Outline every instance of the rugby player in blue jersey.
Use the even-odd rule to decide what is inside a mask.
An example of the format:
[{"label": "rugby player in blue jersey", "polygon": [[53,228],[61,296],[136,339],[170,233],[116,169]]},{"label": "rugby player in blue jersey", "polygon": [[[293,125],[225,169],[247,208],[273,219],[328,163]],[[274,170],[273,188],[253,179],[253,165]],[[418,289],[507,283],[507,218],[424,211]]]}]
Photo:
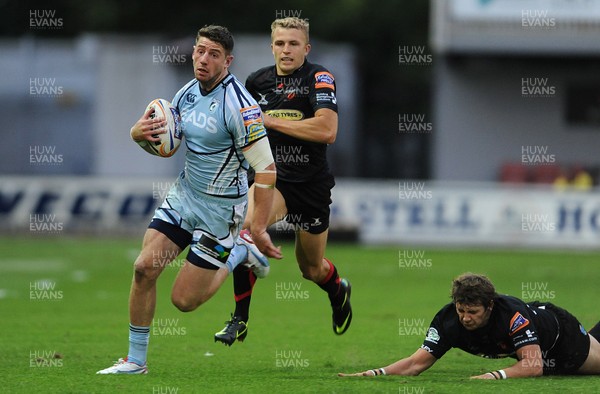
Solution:
[{"label": "rugby player in blue jersey", "polygon": [[418,375],[429,368],[452,348],[458,348],[468,353],[486,358],[499,358],[510,357],[516,359],[516,363],[502,369],[471,376],[472,379],[501,379],[539,376],[544,375],[600,375],[600,323],[596,324],[588,333],[574,316],[562,308],[547,302],[525,302],[515,297],[497,294],[493,284],[486,276],[468,273],[460,276],[453,281],[452,292],[452,302],[443,307],[432,320],[424,341],[420,348],[410,356],[383,367],[350,374],[338,374],[343,376]]},{"label": "rugby player in blue jersey", "polygon": [[[101,374],[144,374],[148,371],[146,360],[150,329],[155,310],[157,279],[168,263],[172,261],[189,245],[190,249],[173,285],[171,298],[174,305],[183,312],[194,310],[213,295],[234,268],[250,254],[281,258],[281,251],[273,245],[266,230],[273,200],[276,170],[259,106],[245,88],[228,70],[232,62],[233,37],[225,27],[211,25],[203,27],[198,32],[192,57],[195,77],[176,94],[172,103],[180,111],[186,147],[185,167],[162,204],[157,210],[145,234],[141,251],[135,262],[129,301],[130,318],[128,355],[112,366],[97,372]],[[152,119],[148,110],[131,128],[131,138],[142,146],[158,139],[152,136],[164,130],[165,122],[161,119]],[[246,214],[248,188],[247,173],[250,166],[255,171],[251,226],[254,243],[241,243],[238,237]],[[229,259],[230,254],[237,254],[238,259]]]},{"label": "rugby player in blue jersey", "polygon": [[[309,62],[307,58],[311,48],[309,41],[309,23],[301,18],[290,17],[275,20],[271,26],[271,46],[275,64],[258,70],[247,78],[246,87],[261,107],[277,169],[277,179],[273,207],[269,219],[269,225],[283,219],[295,227],[295,257],[303,277],[319,286],[328,296],[332,311],[332,328],[336,335],[344,334],[351,324],[352,310],[350,302],[351,288],[349,281],[340,277],[336,267],[325,255],[328,235],[331,197],[331,190],[335,184],[334,178],[329,169],[327,158],[327,147],[336,140],[338,125],[337,102],[334,77],[325,67]],[[230,345],[245,338],[248,332],[247,326],[251,296],[256,279],[256,269],[248,269],[244,263],[234,270],[234,294],[236,305],[232,318],[222,330],[215,334],[215,340]],[[244,226],[255,233],[252,212],[248,213]],[[252,194],[260,189],[255,183],[250,190],[249,205],[253,203]],[[251,254],[247,257],[252,260],[256,257]]]}]

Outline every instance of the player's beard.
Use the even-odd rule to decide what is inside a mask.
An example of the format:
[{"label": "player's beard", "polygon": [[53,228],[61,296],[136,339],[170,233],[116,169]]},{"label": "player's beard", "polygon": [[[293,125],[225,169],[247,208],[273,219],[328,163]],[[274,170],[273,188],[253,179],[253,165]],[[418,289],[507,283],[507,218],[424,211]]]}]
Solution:
[{"label": "player's beard", "polygon": [[200,83],[203,89],[206,90],[212,90],[227,74],[226,68],[219,73],[208,79],[202,80],[200,76],[198,76],[197,71],[195,74],[196,78]]}]

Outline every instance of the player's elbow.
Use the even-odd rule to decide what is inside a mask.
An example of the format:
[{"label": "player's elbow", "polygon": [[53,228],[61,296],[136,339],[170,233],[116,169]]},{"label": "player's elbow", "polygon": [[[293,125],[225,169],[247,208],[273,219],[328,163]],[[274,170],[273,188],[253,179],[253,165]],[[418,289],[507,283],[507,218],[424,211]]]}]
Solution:
[{"label": "player's elbow", "polygon": [[265,167],[264,171],[272,171],[276,173],[276,166],[274,162],[272,162],[272,163]]},{"label": "player's elbow", "polygon": [[334,118],[329,120],[326,124],[325,131],[325,143],[328,144],[333,144],[335,141],[337,136],[338,126],[337,118]]},{"label": "player's elbow", "polygon": [[424,365],[418,364],[412,364],[408,369],[406,374],[404,375],[409,376],[417,376],[419,375],[429,367]]},{"label": "player's elbow", "polygon": [[329,144],[333,144],[336,140],[338,128],[338,121],[337,114],[330,110],[323,109],[318,111],[316,115],[319,120],[318,124],[322,134],[320,139],[322,143]]},{"label": "player's elbow", "polygon": [[539,377],[543,375],[543,367],[541,366],[535,366],[534,368],[533,366],[529,372],[529,376],[532,377]]},{"label": "player's elbow", "polygon": [[543,368],[539,368],[539,369],[536,374],[535,377],[539,377],[543,376]]},{"label": "player's elbow", "polygon": [[331,130],[328,130],[325,136],[325,140],[324,143],[329,144],[333,144],[336,140],[337,134],[337,130],[335,129]]},{"label": "player's elbow", "polygon": [[520,365],[521,363],[521,369],[524,373],[523,375],[527,377],[538,377],[543,375],[543,361],[540,357],[540,359],[527,359],[521,360]]},{"label": "player's elbow", "polygon": [[420,370],[410,369],[406,371],[407,372],[402,374],[402,375],[407,376],[416,376],[420,375],[421,371]]}]

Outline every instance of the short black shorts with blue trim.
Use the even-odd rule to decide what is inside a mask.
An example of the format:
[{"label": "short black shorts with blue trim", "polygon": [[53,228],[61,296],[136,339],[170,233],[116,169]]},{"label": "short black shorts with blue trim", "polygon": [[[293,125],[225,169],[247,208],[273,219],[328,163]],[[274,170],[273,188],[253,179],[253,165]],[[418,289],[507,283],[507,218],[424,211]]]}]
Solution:
[{"label": "short black shorts with blue trim", "polygon": [[[177,226],[159,219],[154,218],[150,223],[148,227],[157,230],[166,236],[173,242],[183,251],[193,240],[192,234]],[[202,251],[205,254],[217,259],[220,263],[225,264],[230,253],[231,249],[223,247],[220,244],[204,234],[201,234],[199,241],[195,243],[195,247]],[[187,254],[186,258],[190,263],[201,268],[212,270],[217,270],[219,267],[209,262],[204,258],[191,251]]]},{"label": "short black shorts with blue trim", "polygon": [[169,238],[173,242],[182,250],[183,250],[191,243],[192,239],[192,234],[182,228],[175,225],[159,219],[154,218],[150,223],[148,227],[156,230],[160,232]]}]

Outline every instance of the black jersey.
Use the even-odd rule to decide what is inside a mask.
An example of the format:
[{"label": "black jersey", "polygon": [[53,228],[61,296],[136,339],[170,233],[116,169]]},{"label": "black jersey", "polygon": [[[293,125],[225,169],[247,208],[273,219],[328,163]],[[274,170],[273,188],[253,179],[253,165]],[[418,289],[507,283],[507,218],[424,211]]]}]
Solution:
[{"label": "black jersey", "polygon": [[[313,117],[316,111],[321,108],[328,108],[337,112],[337,100],[335,94],[335,81],[333,75],[324,67],[305,61],[301,67],[288,76],[278,76],[274,65],[260,69],[249,76],[246,81],[246,88],[256,100],[263,111],[270,116],[291,120],[300,120]],[[311,142],[295,138],[271,129],[267,129],[269,140],[277,169],[277,179],[289,182],[305,182],[318,179],[322,176],[330,176],[326,155],[327,144]]]},{"label": "black jersey", "polygon": [[516,350],[526,345],[539,344],[543,355],[547,354],[557,342],[560,331],[559,323],[554,312],[545,307],[552,305],[535,302],[527,304],[519,299],[511,296],[501,295],[494,300],[494,306],[488,322],[485,326],[472,331],[467,330],[460,322],[454,304],[450,303],[442,308],[432,320],[425,339],[421,347],[439,360],[450,348],[458,348],[468,353],[488,358],[516,357]]}]

